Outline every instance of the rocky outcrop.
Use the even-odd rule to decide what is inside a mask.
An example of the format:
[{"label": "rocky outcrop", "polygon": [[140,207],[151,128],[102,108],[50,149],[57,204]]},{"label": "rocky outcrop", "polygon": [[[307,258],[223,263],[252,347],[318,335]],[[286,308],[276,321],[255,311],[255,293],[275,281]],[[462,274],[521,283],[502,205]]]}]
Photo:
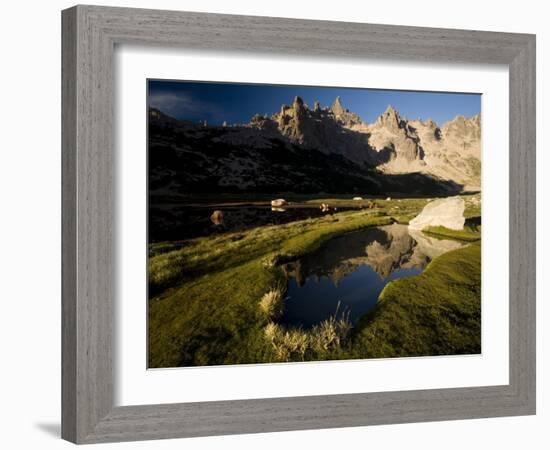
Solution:
[{"label": "rocky outcrop", "polygon": [[369,133],[369,143],[381,156],[381,163],[380,168],[386,172],[397,173],[420,171],[425,170],[424,152],[418,136],[413,128],[409,126],[408,121],[402,119],[397,111],[390,105],[382,115],[380,115],[375,123],[367,127],[366,131]]},{"label": "rocky outcrop", "polygon": [[362,124],[361,118],[356,114],[351,112],[346,108],[344,108],[342,104],[339,96],[337,96],[330,109],[335,119],[345,126],[350,127]]},{"label": "rocky outcrop", "polygon": [[373,124],[364,123],[358,115],[349,111],[338,96],[329,108],[322,108],[319,102],[315,102],[314,107],[310,110],[300,97],[296,97],[291,105],[282,105],[281,110],[270,117],[257,115],[252,118],[248,126],[260,129],[270,133],[279,133],[293,143],[329,154],[339,154],[356,163],[376,167],[385,173],[396,174],[417,172],[430,174],[439,178],[453,181],[473,190],[479,189],[481,174],[480,154],[481,124],[479,115],[469,118],[460,116],[440,126],[430,119],[410,121],[402,117],[394,107],[389,105]]},{"label": "rocky outcrop", "polygon": [[481,178],[481,117],[477,115],[471,118],[459,116],[439,127],[432,121],[413,121],[409,124],[415,129],[423,148],[427,171],[441,178],[453,180],[464,185],[466,190],[476,190],[480,188]]},{"label": "rocky outcrop", "polygon": [[392,174],[417,172],[430,174],[442,179],[451,180],[473,190],[479,189],[481,176],[480,161],[481,119],[479,115],[469,118],[460,116],[440,126],[430,119],[423,121],[419,119],[410,121],[400,115],[398,111],[390,104],[373,124],[364,123],[359,116],[345,108],[339,96],[329,108],[322,108],[318,101],[311,111],[300,97],[296,97],[291,105],[282,105],[281,109],[271,117],[254,115],[249,125],[272,132],[277,131],[292,142],[306,147],[319,150],[326,154],[339,154],[356,163],[377,167],[381,171]]},{"label": "rocky outcrop", "polygon": [[465,204],[463,199],[459,197],[448,197],[450,198],[438,199],[427,204],[419,215],[409,222],[409,228],[415,230],[421,230],[430,226],[441,226],[455,230],[462,230],[465,222],[464,214]]},{"label": "rocky outcrop", "polygon": [[338,154],[356,163],[362,164],[377,165],[379,161],[376,153],[370,148],[367,135],[351,128],[362,123],[360,117],[342,106],[341,100],[337,98],[330,108],[321,108],[320,102],[316,101],[312,110],[306,105],[301,97],[297,96],[291,105],[282,105],[279,112],[273,114],[270,118],[263,116],[254,116],[248,126],[259,128],[269,131],[275,129],[284,137],[292,143],[300,145],[309,149],[314,149],[327,154]]}]

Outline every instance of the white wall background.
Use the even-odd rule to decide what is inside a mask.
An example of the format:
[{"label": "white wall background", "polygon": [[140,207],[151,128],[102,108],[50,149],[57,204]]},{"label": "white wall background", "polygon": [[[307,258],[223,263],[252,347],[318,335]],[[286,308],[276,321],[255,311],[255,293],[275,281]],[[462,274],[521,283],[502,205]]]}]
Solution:
[{"label": "white wall background", "polygon": [[[2,428],[0,444],[3,448],[35,448],[48,449],[69,448],[69,444],[59,439],[60,392],[60,10],[73,5],[72,1],[56,0],[45,1],[4,2],[0,19],[2,66],[0,73],[0,131],[0,193],[2,200],[0,227],[1,256],[0,261],[1,286],[0,339],[1,346],[0,409]],[[361,2],[349,0],[334,2],[283,0],[268,2],[254,0],[122,1],[97,2],[107,5],[348,21],[536,33],[537,39],[538,229],[543,230],[550,226],[548,207],[543,207],[550,188],[550,177],[544,177],[550,158],[542,152],[549,140],[545,125],[549,117],[550,92],[545,85],[550,75],[548,66],[550,34],[544,2],[536,0],[496,1],[463,0],[457,2],[393,0],[389,2]],[[326,449],[348,445],[371,448],[446,449],[484,448],[515,449],[547,449],[550,396],[546,380],[549,355],[545,343],[549,333],[543,328],[550,326],[549,310],[542,301],[550,292],[542,283],[550,265],[542,259],[550,251],[549,238],[542,231],[538,237],[538,416],[324,430],[120,444],[116,448],[180,448],[184,445],[189,449],[230,448],[255,449],[311,447]]]}]

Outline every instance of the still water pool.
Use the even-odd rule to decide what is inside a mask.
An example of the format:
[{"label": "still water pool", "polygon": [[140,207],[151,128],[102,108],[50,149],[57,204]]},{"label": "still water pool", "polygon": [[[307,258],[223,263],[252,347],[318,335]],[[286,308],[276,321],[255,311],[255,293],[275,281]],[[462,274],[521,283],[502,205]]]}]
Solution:
[{"label": "still water pool", "polygon": [[446,252],[462,247],[460,242],[430,237],[418,231],[410,231],[406,225],[393,224],[389,226],[370,228],[348,234],[332,239],[317,251],[284,266],[288,282],[288,287],[284,313],[280,323],[290,326],[297,326],[307,329],[335,314],[346,314],[354,325],[362,316],[375,308],[380,294],[384,287],[393,280],[420,274],[432,259]]}]

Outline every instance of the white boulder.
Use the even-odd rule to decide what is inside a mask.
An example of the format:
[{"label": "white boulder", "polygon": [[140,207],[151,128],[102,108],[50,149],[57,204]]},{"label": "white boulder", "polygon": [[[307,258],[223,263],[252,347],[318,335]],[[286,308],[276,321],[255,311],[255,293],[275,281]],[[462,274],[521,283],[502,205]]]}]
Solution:
[{"label": "white boulder", "polygon": [[440,199],[428,203],[417,217],[410,221],[409,228],[417,230],[421,230],[430,226],[441,226],[455,230],[462,230],[464,226],[465,220],[464,215],[465,203],[463,199],[459,197],[452,197],[448,198]]},{"label": "white boulder", "polygon": [[282,199],[276,199],[271,201],[271,206],[274,207],[281,207],[286,205],[287,203],[287,201],[286,200],[281,198]]}]

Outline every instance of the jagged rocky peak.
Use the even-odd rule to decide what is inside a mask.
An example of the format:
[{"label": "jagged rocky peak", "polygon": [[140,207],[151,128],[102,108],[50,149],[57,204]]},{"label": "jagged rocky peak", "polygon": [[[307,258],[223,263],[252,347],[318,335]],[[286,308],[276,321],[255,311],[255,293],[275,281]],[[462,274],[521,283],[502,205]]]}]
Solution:
[{"label": "jagged rocky peak", "polygon": [[467,118],[463,115],[458,115],[448,123],[453,124],[454,124],[458,126],[463,126],[466,124],[467,120]]},{"label": "jagged rocky peak", "polygon": [[428,132],[426,136],[427,140],[432,140],[432,139],[437,141],[441,140],[442,136],[440,127],[438,126],[436,122],[430,118],[423,122],[423,125],[427,128]]},{"label": "jagged rocky peak", "polygon": [[331,110],[336,117],[342,116],[345,111],[343,107],[339,96],[338,95],[331,106]]},{"label": "jagged rocky peak", "polygon": [[409,129],[413,129],[415,134],[419,137],[421,141],[437,141],[441,139],[441,130],[439,126],[433,119],[429,118],[426,120],[419,119],[408,121],[407,125]]},{"label": "jagged rocky peak", "polygon": [[298,111],[306,108],[305,107],[303,100],[300,96],[295,96],[293,103],[293,106],[294,110]]},{"label": "jagged rocky peak", "polygon": [[319,113],[321,110],[320,102],[319,101],[315,101],[314,103],[314,107],[313,111],[317,113]]},{"label": "jagged rocky peak", "polygon": [[255,114],[251,119],[249,125],[250,126],[255,128],[264,129],[268,129],[272,130],[277,128],[277,126],[273,120],[269,117],[267,115]]},{"label": "jagged rocky peak", "polygon": [[392,105],[388,105],[387,109],[385,111],[377,120],[377,124],[388,128],[393,130],[397,130],[398,128],[402,128],[402,122],[401,118],[399,114]]},{"label": "jagged rocky peak", "polygon": [[343,107],[341,100],[338,95],[330,107],[330,110],[335,118],[346,127],[350,127],[362,124],[361,118],[356,114],[349,111],[349,109]]},{"label": "jagged rocky peak", "polygon": [[385,154],[389,156],[383,163],[383,170],[397,173],[411,171],[422,171],[425,165],[424,156],[424,152],[420,143],[417,127],[423,127],[421,122],[409,122],[402,118],[393,106],[389,105],[385,111],[380,115],[375,123],[369,127],[369,144],[382,155]]},{"label": "jagged rocky peak", "polygon": [[479,139],[481,134],[480,120],[480,116],[478,115],[468,118],[462,115],[458,115],[452,120],[446,123],[442,128],[444,134],[449,137],[459,137],[466,140],[473,139]]},{"label": "jagged rocky peak", "polygon": [[446,126],[453,126],[461,128],[468,127],[474,127],[480,123],[479,120],[479,115],[468,118],[463,115],[459,115],[452,119],[451,121],[447,122]]},{"label": "jagged rocky peak", "polygon": [[437,128],[437,124],[430,118],[423,122],[424,126],[425,126],[431,129],[435,129]]}]

